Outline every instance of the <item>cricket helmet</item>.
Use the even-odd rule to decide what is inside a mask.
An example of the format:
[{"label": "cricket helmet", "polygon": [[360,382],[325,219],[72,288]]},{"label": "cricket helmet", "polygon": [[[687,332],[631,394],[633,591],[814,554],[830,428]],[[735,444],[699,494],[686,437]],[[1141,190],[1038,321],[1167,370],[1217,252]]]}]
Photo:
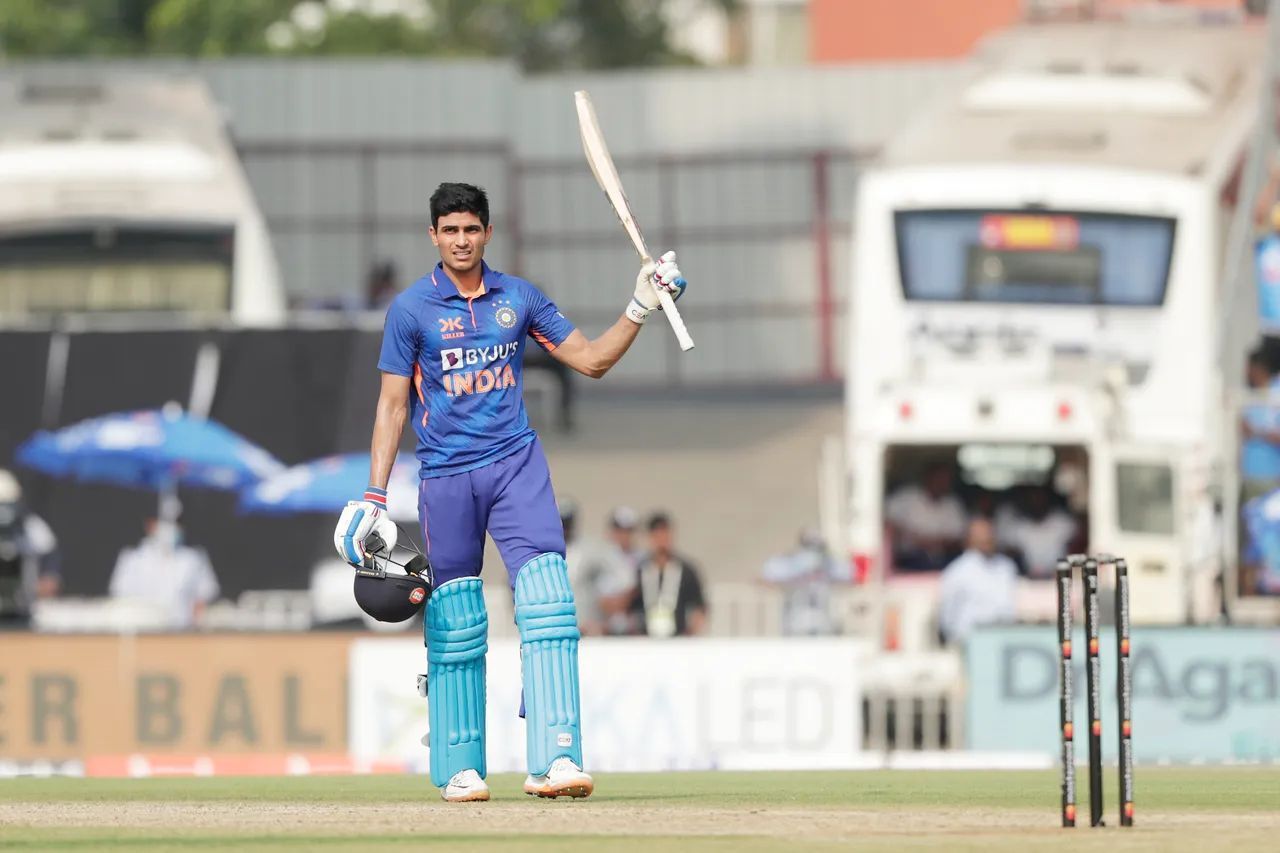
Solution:
[{"label": "cricket helmet", "polygon": [[374,541],[366,541],[370,548],[363,567],[356,569],[353,589],[356,602],[365,613],[379,621],[391,623],[403,622],[413,617],[431,596],[430,567],[426,558],[418,554],[404,565],[405,574],[387,573],[388,555],[384,546],[371,536]]}]

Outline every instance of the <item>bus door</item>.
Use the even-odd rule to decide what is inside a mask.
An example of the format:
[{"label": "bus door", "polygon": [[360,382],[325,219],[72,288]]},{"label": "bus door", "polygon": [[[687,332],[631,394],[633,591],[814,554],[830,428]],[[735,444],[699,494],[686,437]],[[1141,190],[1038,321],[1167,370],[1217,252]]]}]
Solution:
[{"label": "bus door", "polygon": [[[1183,623],[1188,616],[1187,581],[1189,527],[1187,502],[1183,496],[1180,453],[1172,447],[1148,444],[1097,445],[1093,465],[1091,540],[1095,553],[1109,553],[1127,560],[1131,582],[1131,613],[1134,623]],[[1104,577],[1103,584],[1113,588],[1114,579]]]}]

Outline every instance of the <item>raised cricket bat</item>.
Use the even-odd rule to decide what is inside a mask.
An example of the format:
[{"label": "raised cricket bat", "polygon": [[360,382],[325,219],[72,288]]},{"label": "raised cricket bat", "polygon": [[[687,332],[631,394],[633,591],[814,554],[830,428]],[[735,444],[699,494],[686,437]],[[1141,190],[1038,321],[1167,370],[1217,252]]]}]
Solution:
[{"label": "raised cricket bat", "polygon": [[[615,166],[604,139],[589,94],[583,90],[575,91],[575,101],[584,151],[591,169],[599,185],[609,200],[629,237],[644,263],[650,262],[652,258],[639,227],[634,218]],[[657,288],[660,304],[676,336],[682,351],[688,351],[695,346],[670,294],[662,288]]]}]

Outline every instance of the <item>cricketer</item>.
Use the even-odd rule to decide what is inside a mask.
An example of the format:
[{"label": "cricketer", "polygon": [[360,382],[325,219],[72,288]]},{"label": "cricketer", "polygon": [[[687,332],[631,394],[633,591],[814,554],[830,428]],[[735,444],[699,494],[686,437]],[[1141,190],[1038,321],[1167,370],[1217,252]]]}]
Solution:
[{"label": "cricketer", "polygon": [[672,252],[640,267],[631,301],[617,321],[599,337],[590,340],[531,282],[491,269],[482,258],[493,233],[485,191],[467,183],[442,183],[430,197],[431,237],[441,261],[394,300],[386,316],[380,359],[381,385],[373,429],[371,475],[363,499],[347,503],[333,535],[339,555],[354,567],[363,565],[371,532],[394,544],[395,526],[386,515],[386,489],[404,424],[412,421],[420,464],[419,518],[434,589],[425,605],[424,628],[428,665],[430,777],[446,802],[488,801],[485,749],[485,659],[488,625],[480,575],[486,529],[494,540],[507,569],[521,645],[528,770],[524,792],[543,797],[589,797],[594,780],[583,770],[578,673],[579,629],[565,562],[565,542],[545,454],[527,416],[522,397],[522,354],[528,336],[571,369],[594,379],[603,376],[628,350],[648,316],[659,307],[658,287],[677,299],[687,287]]}]

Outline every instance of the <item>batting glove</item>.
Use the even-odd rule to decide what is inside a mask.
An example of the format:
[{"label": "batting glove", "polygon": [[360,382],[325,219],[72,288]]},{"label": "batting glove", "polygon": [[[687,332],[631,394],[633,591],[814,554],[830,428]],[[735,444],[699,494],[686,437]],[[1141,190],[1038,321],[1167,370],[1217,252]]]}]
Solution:
[{"label": "batting glove", "polygon": [[334,533],[334,544],[338,554],[346,562],[356,568],[364,566],[368,554],[365,543],[371,533],[377,533],[385,544],[385,553],[389,555],[396,545],[398,532],[396,526],[386,514],[386,490],[369,487],[366,491],[363,500],[349,502],[342,512]]},{"label": "batting glove", "polygon": [[665,290],[674,300],[678,300],[688,285],[677,265],[675,251],[667,251],[656,263],[650,262],[643,265],[637,277],[634,295],[626,311],[626,316],[637,324],[643,324],[653,310],[660,310],[659,289]]}]

